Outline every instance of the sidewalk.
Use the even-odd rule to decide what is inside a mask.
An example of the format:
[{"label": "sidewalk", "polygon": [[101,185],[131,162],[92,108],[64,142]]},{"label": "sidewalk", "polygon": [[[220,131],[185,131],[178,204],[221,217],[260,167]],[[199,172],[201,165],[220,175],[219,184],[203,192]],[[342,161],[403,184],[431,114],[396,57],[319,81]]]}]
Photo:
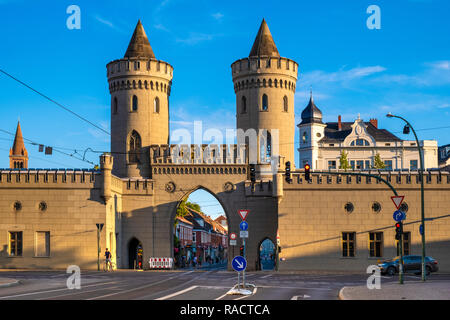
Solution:
[{"label": "sidewalk", "polygon": [[0,288],[8,287],[13,286],[19,284],[19,280],[17,280],[9,278],[0,278]]},{"label": "sidewalk", "polygon": [[381,284],[381,289],[368,289],[367,286],[344,287],[339,291],[339,300],[450,300],[450,281],[434,281],[430,280],[425,282],[420,281],[414,282],[409,282],[402,285],[398,283]]}]

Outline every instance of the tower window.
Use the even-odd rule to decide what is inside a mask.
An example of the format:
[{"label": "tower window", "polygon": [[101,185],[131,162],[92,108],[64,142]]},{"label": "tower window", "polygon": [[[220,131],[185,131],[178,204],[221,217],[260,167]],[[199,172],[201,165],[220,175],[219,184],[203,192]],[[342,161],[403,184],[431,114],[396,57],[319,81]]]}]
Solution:
[{"label": "tower window", "polygon": [[246,97],[244,96],[242,96],[242,100],[241,98],[242,102],[241,113],[247,113]]},{"label": "tower window", "polygon": [[132,110],[133,112],[137,111],[138,107],[138,101],[137,96],[134,95],[132,99]]},{"label": "tower window", "polygon": [[271,159],[272,154],[271,147],[271,135],[269,131],[265,130],[264,129],[264,133],[260,136],[260,162],[263,163],[269,163]]},{"label": "tower window", "polygon": [[302,142],[305,143],[307,142],[307,137],[308,139],[307,134],[305,131],[302,136]]},{"label": "tower window", "polygon": [[160,101],[158,97],[157,96],[154,100],[154,111],[155,113],[159,113],[160,111]]},{"label": "tower window", "polygon": [[284,108],[283,107],[284,112],[288,112],[288,100],[287,96],[284,96],[283,101],[283,106]]},{"label": "tower window", "polygon": [[266,94],[263,94],[262,99],[262,110],[264,111],[268,111],[268,98]]},{"label": "tower window", "polygon": [[118,110],[118,102],[117,97],[114,97],[113,106],[113,114],[117,114]]},{"label": "tower window", "polygon": [[129,142],[128,155],[128,159],[129,163],[139,163],[139,156],[141,145],[141,138],[139,134],[135,131],[133,130],[130,136]]}]

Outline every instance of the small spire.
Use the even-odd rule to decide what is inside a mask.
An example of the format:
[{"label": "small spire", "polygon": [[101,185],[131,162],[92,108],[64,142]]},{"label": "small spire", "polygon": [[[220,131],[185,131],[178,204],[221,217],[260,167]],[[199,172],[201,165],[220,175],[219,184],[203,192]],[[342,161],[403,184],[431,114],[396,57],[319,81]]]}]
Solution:
[{"label": "small spire", "polygon": [[273,56],[278,57],[280,56],[271,34],[268,26],[264,18],[263,19],[252,47],[249,57],[256,56]]},{"label": "small spire", "polygon": [[313,85],[310,85],[310,101],[313,102],[312,86]]},{"label": "small spire", "polygon": [[135,57],[156,58],[151,47],[149,41],[142,24],[139,19],[133,34],[126,52],[124,57],[128,58]]}]

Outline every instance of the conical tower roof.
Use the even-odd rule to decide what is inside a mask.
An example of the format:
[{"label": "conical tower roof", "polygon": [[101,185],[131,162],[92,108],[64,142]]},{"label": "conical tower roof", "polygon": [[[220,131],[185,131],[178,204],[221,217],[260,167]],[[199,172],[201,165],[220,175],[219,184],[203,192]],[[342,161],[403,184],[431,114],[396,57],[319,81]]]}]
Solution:
[{"label": "conical tower roof", "polygon": [[322,113],[319,108],[315,105],[312,93],[312,90],[310,94],[310,99],[308,104],[304,110],[302,111],[301,116],[302,122],[299,124],[314,123],[322,123]]},{"label": "conical tower roof", "polygon": [[280,57],[280,55],[275,44],[265,19],[263,19],[257,35],[251,50],[249,57],[258,56],[265,56]]},{"label": "conical tower roof", "polygon": [[140,19],[137,24],[133,34],[126,52],[124,58],[140,57],[151,58],[156,58],[151,47],[148,39]]},{"label": "conical tower roof", "polygon": [[18,122],[14,141],[12,149],[10,150],[10,154],[13,155],[21,156],[25,156],[27,155],[27,151],[24,144],[22,133],[20,125],[20,122]]}]

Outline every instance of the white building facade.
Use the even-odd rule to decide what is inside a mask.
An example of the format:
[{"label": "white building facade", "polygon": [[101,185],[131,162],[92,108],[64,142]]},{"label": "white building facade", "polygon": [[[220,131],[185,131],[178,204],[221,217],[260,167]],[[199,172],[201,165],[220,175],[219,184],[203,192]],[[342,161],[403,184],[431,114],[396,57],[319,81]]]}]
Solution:
[{"label": "white building facade", "polygon": [[[369,170],[374,168],[375,157],[378,153],[385,166],[385,170],[416,170],[420,169],[419,155],[416,141],[403,140],[386,130],[378,128],[378,122],[375,118],[366,123],[359,117],[353,122],[342,122],[340,115],[337,122],[322,123],[322,113],[315,104],[311,94],[310,102],[301,114],[302,121],[298,126],[300,135],[298,153],[299,151],[299,163],[302,168],[307,162],[313,170],[328,170],[339,169],[341,155],[343,151],[347,154],[347,158],[350,165],[354,170]],[[438,146],[436,140],[419,140],[424,152],[424,170],[438,168]]]}]

